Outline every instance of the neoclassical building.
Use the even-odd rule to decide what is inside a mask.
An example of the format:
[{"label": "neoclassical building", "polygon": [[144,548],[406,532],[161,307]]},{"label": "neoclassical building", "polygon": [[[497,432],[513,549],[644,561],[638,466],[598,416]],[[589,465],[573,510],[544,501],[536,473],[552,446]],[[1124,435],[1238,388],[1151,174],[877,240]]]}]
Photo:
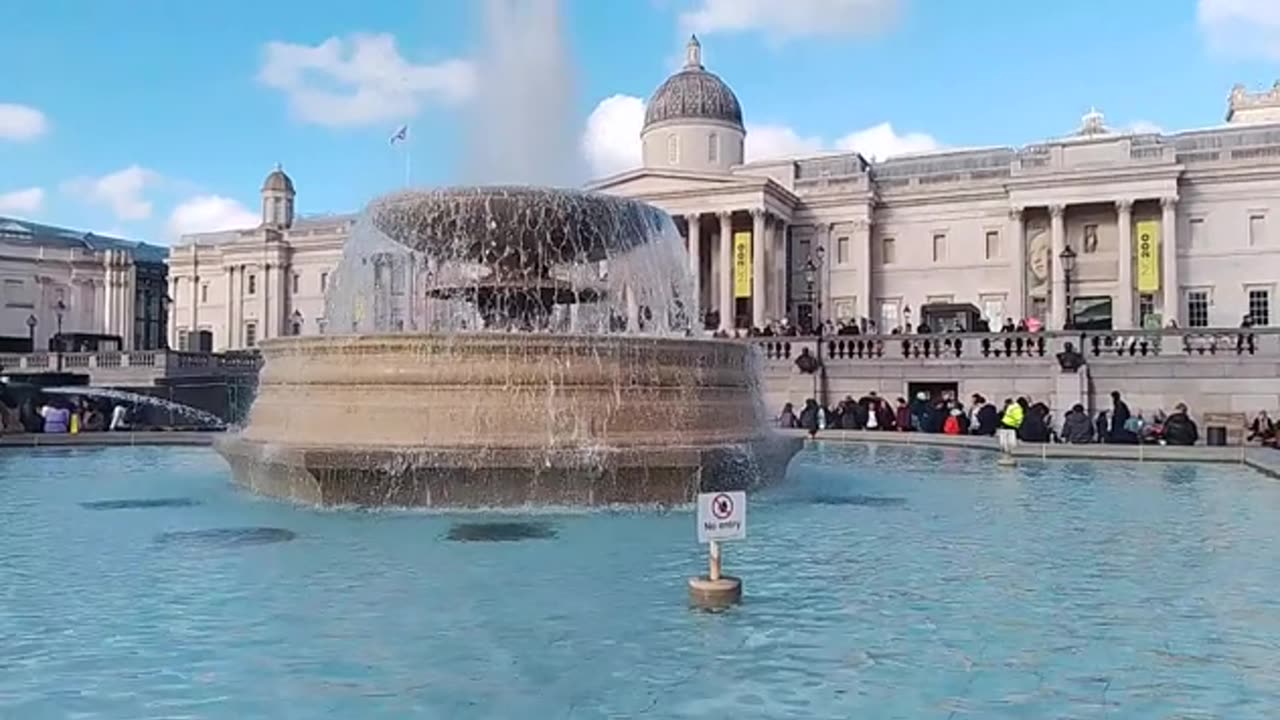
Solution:
[{"label": "neoclassical building", "polygon": [[[1236,326],[1246,314],[1258,325],[1274,324],[1280,253],[1280,84],[1262,93],[1233,88],[1223,125],[1169,134],[1113,131],[1092,111],[1067,135],[1019,148],[952,149],[875,161],[853,152],[744,162],[744,110],[729,85],[704,67],[701,45],[692,39],[683,66],[649,98],[642,135],[642,167],[589,183],[593,190],[645,200],[670,212],[685,237],[702,307],[727,331],[781,320],[869,320],[883,330],[919,322],[922,307],[942,303],[973,304],[995,326],[1006,318],[1039,318],[1050,329],[1069,325],[1126,329],[1176,323],[1183,326]],[[354,217],[296,218],[294,183],[278,168],[262,187],[262,222],[258,228],[184,237],[170,256],[173,344],[198,336],[218,350],[251,346],[260,338],[325,329],[323,295]]]},{"label": "neoclassical building", "polygon": [[32,345],[38,350],[46,350],[59,328],[67,335],[118,338],[122,350],[142,350],[162,348],[165,340],[165,310],[167,281],[166,248],[83,231],[42,224],[14,218],[0,217],[0,338],[8,352],[25,351]]},{"label": "neoclassical building", "polygon": [[743,163],[743,108],[728,85],[704,67],[698,40],[692,39],[684,67],[661,85],[649,100],[642,134],[643,167],[591,183],[594,190],[648,200],[674,215],[685,233],[704,308],[718,311],[721,328],[757,326],[782,318],[868,319],[884,330],[912,322],[912,310],[931,303],[972,303],[996,326],[1005,318],[1037,317],[1053,329],[1071,322],[1124,329],[1154,325],[1235,326],[1248,314],[1260,326],[1275,322],[1273,303],[1280,274],[1280,228],[1274,227],[1280,207],[1280,85],[1255,95],[1238,86],[1231,93],[1224,126],[1169,134],[1117,132],[1106,127],[1100,113],[1089,112],[1074,133],[1028,146],[946,150],[874,161],[853,152]]},{"label": "neoclassical building", "polygon": [[170,294],[174,301],[170,320],[173,346],[221,351],[254,347],[261,338],[324,332],[324,297],[330,273],[336,267],[355,216],[298,217],[295,210],[296,191],[292,180],[279,165],[266,178],[260,191],[261,223],[255,228],[183,236],[170,253]]}]

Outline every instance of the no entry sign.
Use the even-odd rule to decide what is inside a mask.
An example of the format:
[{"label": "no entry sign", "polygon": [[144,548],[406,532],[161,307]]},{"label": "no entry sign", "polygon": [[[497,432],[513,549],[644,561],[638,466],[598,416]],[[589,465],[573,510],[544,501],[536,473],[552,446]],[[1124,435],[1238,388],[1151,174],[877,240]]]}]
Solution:
[{"label": "no entry sign", "polygon": [[741,491],[730,492],[700,493],[697,500],[697,533],[699,542],[706,543],[713,541],[742,540],[746,538],[746,493]]}]

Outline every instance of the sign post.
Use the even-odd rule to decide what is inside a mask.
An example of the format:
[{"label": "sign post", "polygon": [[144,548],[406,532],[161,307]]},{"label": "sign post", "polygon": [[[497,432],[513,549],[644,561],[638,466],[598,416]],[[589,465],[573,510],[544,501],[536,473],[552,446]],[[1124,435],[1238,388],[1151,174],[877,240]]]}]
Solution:
[{"label": "sign post", "polygon": [[699,493],[697,500],[697,535],[699,542],[707,544],[709,551],[709,571],[707,576],[689,579],[690,597],[693,606],[710,610],[723,609],[741,601],[742,584],[739,578],[722,575],[722,555],[720,543],[724,541],[744,540],[746,536],[746,493],[741,491]]}]

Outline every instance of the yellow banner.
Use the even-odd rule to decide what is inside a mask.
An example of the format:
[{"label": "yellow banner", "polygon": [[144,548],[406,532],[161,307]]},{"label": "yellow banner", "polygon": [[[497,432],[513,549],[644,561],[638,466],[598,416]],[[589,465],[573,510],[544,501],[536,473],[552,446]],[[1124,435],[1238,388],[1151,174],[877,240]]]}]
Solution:
[{"label": "yellow banner", "polygon": [[1138,293],[1153,293],[1160,290],[1160,231],[1159,222],[1152,220],[1145,220],[1136,223],[1136,282]]},{"label": "yellow banner", "polygon": [[749,230],[733,233],[733,248],[734,298],[747,298],[752,296],[752,234]]}]

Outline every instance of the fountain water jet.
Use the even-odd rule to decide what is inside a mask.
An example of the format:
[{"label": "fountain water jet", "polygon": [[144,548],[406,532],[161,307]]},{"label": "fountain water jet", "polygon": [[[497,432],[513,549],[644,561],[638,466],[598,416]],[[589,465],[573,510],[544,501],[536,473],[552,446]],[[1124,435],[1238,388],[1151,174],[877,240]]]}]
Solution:
[{"label": "fountain water jet", "polygon": [[328,301],[330,326],[350,334],[265,340],[259,391],[243,431],[218,443],[238,482],[261,493],[323,504],[442,506],[594,505],[689,502],[698,491],[749,488],[780,475],[799,443],[773,436],[763,421],[753,347],[745,343],[690,337],[697,309],[679,235],[665,212],[635,201],[575,191],[509,187],[447,189],[393,194],[370,203],[344,250]]}]

